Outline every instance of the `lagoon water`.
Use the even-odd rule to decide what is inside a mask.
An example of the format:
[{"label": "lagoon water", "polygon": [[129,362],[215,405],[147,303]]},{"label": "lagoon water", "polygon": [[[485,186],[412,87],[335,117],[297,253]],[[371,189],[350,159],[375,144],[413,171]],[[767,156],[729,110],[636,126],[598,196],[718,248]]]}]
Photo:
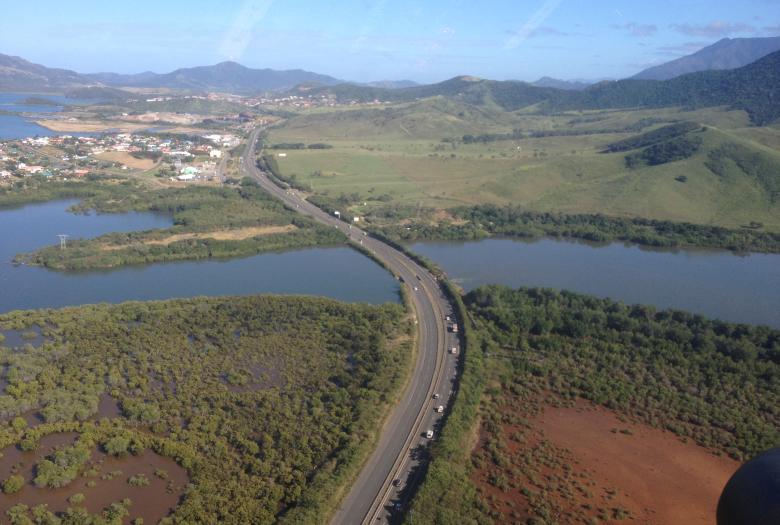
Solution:
[{"label": "lagoon water", "polygon": [[[38,113],[48,113],[61,111],[65,105],[77,105],[88,104],[95,101],[74,99],[59,95],[55,95],[45,94],[39,95],[19,93],[0,93],[0,110],[19,112]],[[53,104],[27,104],[23,102],[30,98],[45,99]]]},{"label": "lagoon water", "polygon": [[[12,93],[0,93],[0,110],[12,112],[27,113],[52,113],[61,111],[65,105],[87,104],[91,101],[78,100],[56,95],[36,95]],[[36,136],[54,136],[60,134],[47,129],[20,115],[0,115],[0,140],[17,139]],[[25,104],[24,100],[31,97],[40,98],[51,101],[54,105]]]},{"label": "lagoon water", "polygon": [[0,211],[0,312],[21,309],[43,308],[103,302],[116,303],[131,300],[152,300],[205,295],[242,295],[260,293],[300,294],[325,296],[349,302],[366,302],[376,304],[399,300],[397,282],[379,266],[350,248],[342,247],[309,249],[267,254],[225,261],[213,260],[165,263],[122,268],[108,271],[78,272],[57,272],[38,267],[14,266],[10,262],[16,254],[59,242],[56,234],[69,234],[74,238],[87,238],[114,231],[132,231],[165,227],[172,223],[168,216],[145,213],[90,215],[75,215],[65,211],[74,201],[56,201]]},{"label": "lagoon water", "polygon": [[467,290],[486,284],[501,284],[513,287],[545,287],[568,290],[633,303],[649,304],[661,308],[681,309],[728,321],[767,325],[780,328],[780,255],[772,254],[737,255],[724,251],[692,250],[655,250],[618,243],[602,246],[580,242],[544,239],[530,242],[511,239],[490,239],[475,242],[455,243],[420,243],[410,246],[412,250],[436,262],[457,282]]},{"label": "lagoon water", "polygon": [[28,120],[23,117],[15,115],[0,115],[0,140],[8,140],[39,136],[40,137],[57,135],[58,134],[33,122]]},{"label": "lagoon water", "polygon": [[[0,311],[132,300],[150,300],[203,295],[235,295],[265,293],[322,295],[344,301],[378,303],[398,300],[398,284],[386,271],[354,250],[344,247],[307,249],[259,255],[240,259],[165,263],[89,272],[58,272],[36,267],[11,265],[14,255],[58,242],[57,233],[86,238],[114,231],[131,231],[168,227],[172,222],[169,216],[146,213],[76,215],[66,211],[76,200],[30,205],[0,212]],[[690,250],[652,250],[618,243],[602,246],[579,242],[544,239],[531,242],[506,239],[490,239],[476,242],[456,243],[417,243],[410,249],[440,264],[454,280],[468,290],[486,284],[550,287],[616,299],[628,303],[640,303],[686,310],[729,321],[769,325],[780,329],[780,256],[763,254],[738,255],[722,251]]]}]

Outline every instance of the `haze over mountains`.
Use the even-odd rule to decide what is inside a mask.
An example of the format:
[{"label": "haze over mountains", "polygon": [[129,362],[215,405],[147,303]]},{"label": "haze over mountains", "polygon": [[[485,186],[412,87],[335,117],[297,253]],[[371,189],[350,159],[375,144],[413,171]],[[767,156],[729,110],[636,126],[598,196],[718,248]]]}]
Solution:
[{"label": "haze over mountains", "polygon": [[491,106],[508,111],[534,106],[543,111],[681,106],[688,108],[727,106],[746,111],[754,123],[760,125],[776,120],[780,115],[780,52],[775,52],[747,66],[733,70],[696,72],[664,81],[630,79],[600,83],[580,91],[535,86],[521,81],[496,81],[467,76],[458,77],[436,84],[393,90],[344,84],[307,89],[296,88],[293,93],[330,95],[343,102],[351,101],[368,102],[375,100],[390,102],[406,102],[434,96],[448,97],[467,104]]},{"label": "haze over mountains", "polygon": [[0,91],[44,91],[77,87],[82,87],[90,83],[85,77],[73,71],[62,69],[50,68],[29,62],[19,57],[0,54]]},{"label": "haze over mountains", "polygon": [[645,70],[633,76],[634,79],[658,80],[668,80],[684,74],[709,70],[722,70],[733,69],[747,65],[773,52],[780,50],[780,36],[776,37],[756,38],[725,38],[692,54]]},{"label": "haze over mountains", "polygon": [[574,80],[563,80],[545,76],[531,83],[533,85],[539,87],[548,87],[567,90],[582,90],[594,84],[596,82],[590,82]]},{"label": "haze over mountains", "polygon": [[286,90],[302,83],[314,83],[320,85],[332,85],[343,82],[333,77],[298,69],[292,70],[254,69],[246,67],[234,62],[223,62],[215,65],[180,69],[164,74],[149,72],[128,75],[113,73],[82,74],[62,69],[55,69],[32,63],[21,58],[0,54],[0,91],[42,91],[65,90],[88,87],[132,87],[184,89],[196,91],[223,91],[241,94]]},{"label": "haze over mountains", "polygon": [[[288,90],[300,85],[330,86],[346,82],[334,77],[298,69],[289,70],[257,69],[249,68],[235,62],[223,62],[215,65],[178,69],[170,73],[160,74],[149,71],[135,74],[121,74],[109,72],[82,74],[70,70],[49,68],[18,57],[0,54],[0,91],[49,91],[99,87],[128,88],[159,88],[182,89],[194,91],[221,91],[239,94],[254,94],[263,92]],[[383,80],[358,84],[366,86],[393,89],[406,88],[420,85],[410,80]]]},{"label": "haze over mountains", "polygon": [[[780,52],[766,52],[780,46],[780,37],[746,39],[724,39],[694,54],[648,70],[626,80],[602,82],[589,86],[581,82],[570,82],[547,78],[534,82],[484,80],[469,76],[460,76],[437,84],[418,85],[411,81],[383,81],[363,84],[347,83],[333,77],[302,70],[251,69],[234,62],[224,62],[215,65],[180,69],[164,74],[148,72],[130,75],[112,73],[82,74],[67,70],[47,68],[16,57],[0,55],[0,91],[66,91],[88,87],[97,88],[101,95],[122,96],[119,87],[184,89],[197,92],[218,91],[246,94],[274,91],[303,95],[327,95],[342,101],[370,102],[376,100],[388,102],[410,101],[433,96],[451,97],[466,103],[483,105],[488,104],[510,111],[538,104],[540,109],[554,111],[569,109],[600,109],[673,106],[694,107],[723,105],[746,110],[755,124],[764,124],[780,117]],[[732,70],[732,64],[741,64],[758,55],[764,57]],[[684,74],[677,72],[701,68],[707,70]],[[639,77],[672,77],[661,81]]]},{"label": "haze over mountains", "polygon": [[343,82],[333,77],[297,69],[293,70],[253,69],[234,62],[227,61],[211,66],[204,66],[189,68],[182,68],[166,74],[157,74],[149,72],[132,75],[122,75],[110,73],[102,73],[85,75],[88,79],[114,87],[139,87],[221,91],[237,93],[253,93],[265,91],[277,91],[291,88],[302,83],[315,83],[323,85],[333,85]]}]

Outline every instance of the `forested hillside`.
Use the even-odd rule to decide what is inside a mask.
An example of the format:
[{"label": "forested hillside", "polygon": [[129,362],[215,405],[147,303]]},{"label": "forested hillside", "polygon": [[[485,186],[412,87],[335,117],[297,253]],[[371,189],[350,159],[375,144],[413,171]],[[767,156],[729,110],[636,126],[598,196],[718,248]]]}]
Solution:
[{"label": "forested hillside", "polygon": [[551,112],[570,110],[681,106],[691,108],[726,106],[746,110],[755,125],[764,125],[776,120],[780,115],[780,52],[775,52],[739,69],[723,71],[706,71],[688,74],[670,80],[662,81],[630,79],[611,82],[603,82],[579,91],[540,87],[522,82],[484,80],[471,77],[458,77],[437,84],[393,90],[352,85],[342,85],[306,90],[310,94],[330,94],[343,101],[369,102],[375,100],[395,102],[407,102],[434,96],[448,97],[472,104],[495,104],[507,111],[513,111],[539,104],[539,110]]}]

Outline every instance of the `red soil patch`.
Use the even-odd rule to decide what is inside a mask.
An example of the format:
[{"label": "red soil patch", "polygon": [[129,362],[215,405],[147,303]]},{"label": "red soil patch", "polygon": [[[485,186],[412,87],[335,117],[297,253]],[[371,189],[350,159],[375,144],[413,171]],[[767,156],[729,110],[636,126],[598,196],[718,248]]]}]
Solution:
[{"label": "red soil patch", "polygon": [[[714,523],[717,500],[724,485],[740,464],[730,458],[718,456],[692,442],[684,442],[673,434],[643,424],[621,421],[615,413],[582,400],[573,407],[545,406],[539,415],[537,401],[504,406],[501,411],[511,423],[502,424],[500,435],[491,434],[483,427],[473,456],[477,466],[471,480],[500,523],[525,523],[529,517],[544,517],[557,523],[628,523],[666,525]],[[517,407],[526,405],[527,413],[517,413]]]},{"label": "red soil patch", "polygon": [[627,509],[642,523],[665,524],[713,524],[718,497],[727,481],[741,464],[729,458],[717,456],[692,442],[685,443],[673,434],[641,424],[622,422],[610,411],[580,400],[574,408],[549,408],[532,424],[543,430],[545,437],[556,446],[568,449],[579,462],[578,469],[587,471],[598,486],[618,488],[612,503]]}]

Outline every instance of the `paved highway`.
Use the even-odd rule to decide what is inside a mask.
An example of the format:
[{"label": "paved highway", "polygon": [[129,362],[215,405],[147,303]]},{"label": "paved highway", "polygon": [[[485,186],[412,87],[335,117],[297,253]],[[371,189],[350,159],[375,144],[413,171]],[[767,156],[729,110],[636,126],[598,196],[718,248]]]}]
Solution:
[{"label": "paved highway", "polygon": [[433,440],[437,438],[444,413],[437,412],[437,407],[443,406],[446,413],[455,382],[460,352],[452,353],[452,347],[460,348],[458,334],[449,333],[446,319],[453,316],[452,308],[433,275],[401,252],[382,242],[369,236],[362,230],[326,213],[301,197],[297,191],[283,189],[272,182],[255,164],[257,140],[261,130],[257,129],[251,134],[241,165],[244,174],[252,177],[268,192],[283,201],[287,206],[324,224],[340,229],[355,243],[368,250],[404,282],[416,315],[418,330],[418,349],[413,371],[399,400],[388,416],[381,433],[377,446],[364,465],[357,479],[343,500],[331,523],[338,524],[385,523],[397,520],[406,509],[417,483],[421,480],[421,465],[425,461],[427,445],[431,442],[424,436],[429,429],[434,431]]}]

